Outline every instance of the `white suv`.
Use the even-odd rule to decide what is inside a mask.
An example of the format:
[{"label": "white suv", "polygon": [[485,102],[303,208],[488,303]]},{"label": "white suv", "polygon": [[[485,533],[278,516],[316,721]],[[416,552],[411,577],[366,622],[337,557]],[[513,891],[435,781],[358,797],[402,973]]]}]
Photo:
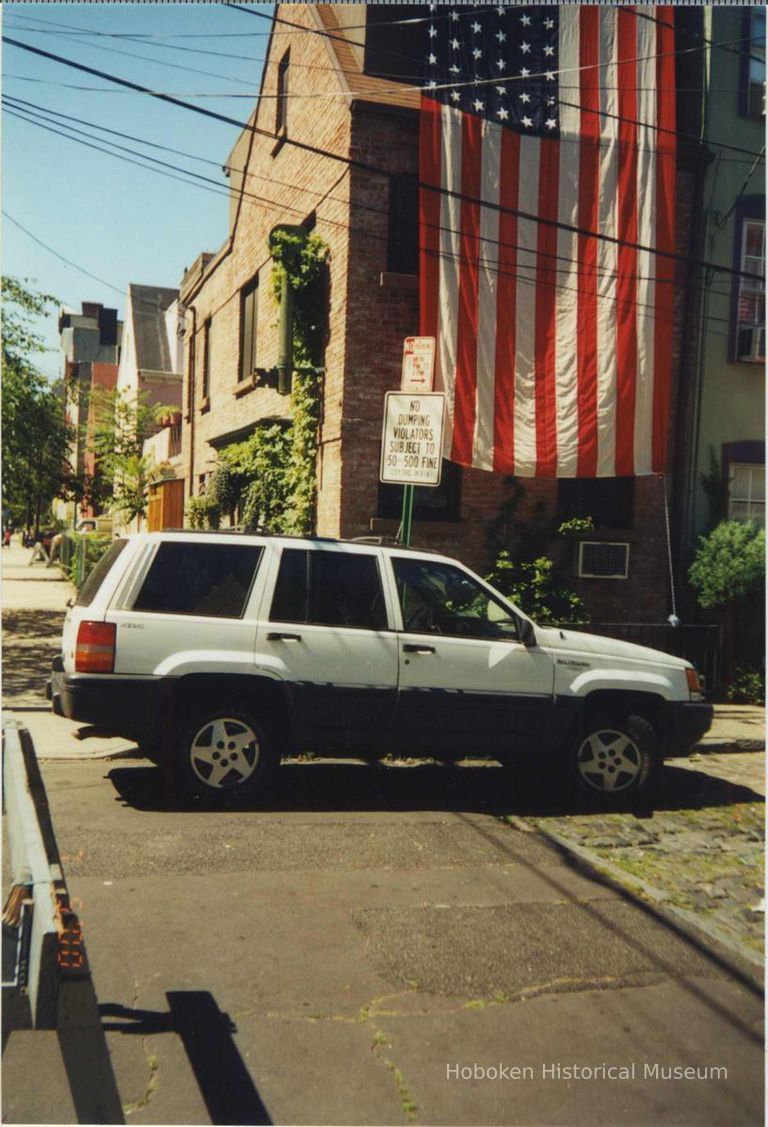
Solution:
[{"label": "white suv", "polygon": [[66,617],[61,656],[55,663],[50,691],[55,713],[137,740],[170,767],[186,792],[249,801],[279,757],[305,750],[362,755],[432,755],[445,759],[484,754],[505,762],[553,755],[583,792],[614,801],[649,789],[665,756],[685,754],[709,727],[713,709],[703,702],[699,677],[688,661],[642,647],[579,632],[537,626],[505,598],[454,559],[401,547],[339,541],[225,533],[160,532],[116,540],[91,573]]}]

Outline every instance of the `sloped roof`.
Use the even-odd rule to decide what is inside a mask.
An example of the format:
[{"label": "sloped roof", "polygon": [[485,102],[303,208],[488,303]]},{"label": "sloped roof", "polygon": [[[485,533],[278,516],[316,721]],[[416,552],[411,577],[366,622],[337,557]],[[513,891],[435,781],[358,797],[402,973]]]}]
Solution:
[{"label": "sloped roof", "polygon": [[368,101],[382,105],[418,110],[420,105],[420,90],[403,83],[364,74],[361,67],[358,54],[349,43],[344,41],[348,37],[336,14],[336,4],[326,3],[313,5],[322,28],[334,38],[325,38],[337,68],[337,76],[340,83],[354,100]]},{"label": "sloped roof", "polygon": [[151,370],[161,372],[174,372],[165,321],[165,316],[169,307],[179,296],[179,291],[175,289],[149,286],[131,283],[128,288],[130,299],[132,323],[136,352],[136,362],[138,370]]}]

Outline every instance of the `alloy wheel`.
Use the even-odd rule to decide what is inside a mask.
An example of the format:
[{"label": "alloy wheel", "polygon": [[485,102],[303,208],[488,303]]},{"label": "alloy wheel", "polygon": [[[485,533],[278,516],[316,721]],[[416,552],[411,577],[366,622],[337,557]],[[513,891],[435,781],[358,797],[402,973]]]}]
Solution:
[{"label": "alloy wheel", "polygon": [[259,763],[260,747],[258,736],[252,727],[241,720],[230,717],[220,717],[206,722],[196,733],[190,745],[189,758],[192,769],[198,780],[213,789],[230,789],[243,785],[252,777]]},{"label": "alloy wheel", "polygon": [[594,791],[615,793],[627,790],[637,784],[644,770],[643,753],[633,739],[624,731],[613,729],[600,729],[592,732],[584,739],[578,751],[577,764],[581,780]]}]

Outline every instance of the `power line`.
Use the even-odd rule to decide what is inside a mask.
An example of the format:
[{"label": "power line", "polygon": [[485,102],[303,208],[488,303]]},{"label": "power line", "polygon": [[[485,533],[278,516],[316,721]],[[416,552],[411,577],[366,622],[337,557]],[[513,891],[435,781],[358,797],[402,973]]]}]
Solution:
[{"label": "power line", "polygon": [[[18,99],[10,98],[6,95],[4,99],[12,108],[19,109],[18,102],[23,112],[34,113],[39,117],[46,113],[65,118],[117,136],[169,152],[182,157],[218,167],[217,162],[163,145],[156,144],[152,142],[77,118],[28,103]],[[239,169],[229,165],[231,171],[241,175],[246,179],[252,178],[291,189],[300,193],[317,197],[313,206],[317,207],[317,202],[328,200],[341,203],[347,203],[344,199],[333,196],[328,192],[322,193],[249,172],[244,168]],[[572,261],[570,256],[546,253],[504,240],[487,238],[482,241],[505,250],[521,251],[530,256],[540,256],[548,261],[562,261],[571,265]],[[138,154],[133,150],[105,141],[122,152],[128,152],[166,168],[182,172],[195,179],[181,181],[194,185],[198,178],[208,184],[215,184],[220,187],[220,194],[230,194],[226,188],[207,177],[203,177],[191,170],[186,170],[143,154]],[[291,210],[302,217],[306,215],[306,208],[291,208],[284,202],[255,194],[244,189],[242,194],[244,198],[253,200],[275,210]],[[369,230],[338,221],[327,220],[328,223],[350,233],[362,233],[383,240],[387,237],[373,235]],[[389,218],[389,210],[368,204],[350,203],[351,208]],[[457,236],[461,233],[457,230],[443,225],[426,224],[430,228],[442,234]],[[66,138],[77,141],[78,137],[62,133],[32,118],[22,118],[32,124],[36,124]],[[599,280],[615,278],[618,271],[597,270],[595,276]],[[632,278],[637,281],[658,281],[655,275],[632,274]],[[122,160],[120,154],[88,143],[89,147]],[[93,135],[74,128],[73,133],[88,136],[94,141]],[[156,171],[151,166],[130,161],[149,171]],[[569,269],[556,269],[556,273],[569,273]],[[73,129],[70,125],[62,124],[62,129]]]},{"label": "power line", "polygon": [[2,208],[2,216],[23,232],[33,241],[55,257],[84,275],[117,292],[125,297],[125,288],[120,288],[92,273],[83,267],[61,254],[34,234],[7,211]]},{"label": "power line", "polygon": [[[571,286],[560,283],[550,283],[543,281],[535,274],[518,272],[526,270],[537,270],[536,262],[518,262],[516,271],[499,269],[502,260],[493,260],[486,257],[484,261],[485,268],[498,267],[490,271],[498,277],[512,279],[523,285],[538,286],[542,289],[579,294],[590,292],[579,286]],[[504,249],[522,251],[530,259],[551,261],[556,260],[572,262],[564,256],[540,253],[537,248],[525,247],[519,244],[512,244],[498,240],[483,240]],[[665,323],[674,324],[674,316],[659,317],[654,305],[636,300],[613,297],[613,303],[641,310],[651,310],[648,319]],[[338,227],[353,234],[359,234],[377,241],[387,241],[387,237],[375,234],[366,228],[357,228],[339,221],[325,220],[329,225]],[[429,256],[443,261],[464,262],[475,261],[465,254],[454,252],[429,252]],[[272,210],[293,211],[298,215],[306,215],[304,210],[289,207],[274,201],[266,201],[261,197],[253,197],[252,193],[244,193],[247,198],[255,198],[258,202],[265,203]],[[594,274],[597,280],[614,279],[619,277],[618,271],[598,271]],[[638,281],[658,281],[654,277],[632,274],[621,277],[631,277]],[[79,142],[120,159],[127,160],[116,153],[110,153],[86,142]],[[729,319],[712,317],[709,321],[719,321],[724,324],[730,324]],[[555,268],[553,272],[557,274],[570,274],[569,270]],[[441,227],[440,231],[457,234],[453,229]],[[150,171],[155,171],[149,165],[138,164]],[[330,195],[331,188],[323,199],[334,199]],[[674,284],[674,280],[665,280],[665,284]],[[129,160],[126,162],[134,164],[139,162]],[[194,185],[194,181],[182,181]],[[159,175],[170,175],[161,171]],[[79,140],[76,136],[71,140]],[[52,133],[59,131],[51,129]]]},{"label": "power line", "polygon": [[[588,112],[602,118],[619,121],[641,126],[658,134],[666,134],[688,140],[698,145],[702,143],[701,138],[695,135],[661,126],[654,122],[642,121],[626,118],[608,111],[584,106],[558,97],[558,104],[565,107],[578,109],[584,112]],[[437,84],[433,89],[455,89],[488,85],[498,86],[523,81],[520,76],[503,78],[494,78],[478,81],[468,80],[461,83],[445,83]],[[140,92],[179,104],[173,95],[130,84],[111,75],[88,68],[69,60],[67,64],[90,72],[135,89]],[[337,92],[314,92],[306,94],[290,93],[286,96],[276,94],[272,95],[258,94],[259,100],[276,100],[280,98],[290,100],[302,100],[347,97],[343,91]],[[753,150],[749,150],[742,147],[708,139],[708,145],[721,148],[725,151],[735,152],[753,158],[757,155]],[[401,91],[406,89],[416,93],[423,93],[423,89],[406,83],[398,83],[393,92]],[[16,43],[14,44],[26,49],[60,61],[64,61],[61,57],[56,56],[24,44]],[[115,53],[146,59],[146,57],[127,52],[118,51]],[[257,15],[263,18],[270,18],[265,14],[252,12],[248,14]],[[240,123],[235,122],[234,119],[225,119],[232,124],[241,124],[241,128],[247,128]],[[182,70],[189,69],[173,64],[166,64]],[[214,95],[201,94],[199,95],[184,95],[189,96],[209,97]],[[583,68],[569,68],[569,70],[576,70],[591,69],[582,67]],[[243,84],[248,85],[243,80],[232,79]],[[201,107],[186,107],[196,109],[201,113]],[[597,64],[598,67],[606,66],[610,64]],[[530,81],[530,78],[535,76],[528,76],[524,81]],[[570,89],[573,88],[564,86],[560,89]],[[239,95],[220,95],[225,96],[237,97]],[[155,63],[159,60],[145,60]],[[701,48],[691,48],[688,50],[698,50]],[[300,25],[289,24],[294,28]],[[647,56],[648,59],[660,56]],[[252,97],[249,93],[243,97]],[[561,142],[568,139],[561,137]],[[236,5],[225,5],[230,7],[235,6],[239,10]],[[211,73],[195,71],[197,73]],[[104,50],[113,50],[108,47]]]},{"label": "power line", "polygon": [[[501,213],[513,214],[523,219],[611,244],[649,253],[690,266],[706,265],[719,272],[740,276],[759,277],[722,265],[692,261],[683,255],[623,239],[592,230],[479,199],[435,185],[421,184],[423,189],[479,206],[485,206]],[[274,142],[274,134],[251,123],[244,123],[206,108],[192,105],[169,95],[156,93],[140,85],[63,57],[3,36],[3,40],[24,50],[61,63],[66,66],[92,74],[199,114],[237,126],[242,130],[265,136]],[[357,159],[342,156],[287,136],[284,142],[305,151],[344,164],[349,167],[379,175],[389,179],[393,173],[388,170]]]}]

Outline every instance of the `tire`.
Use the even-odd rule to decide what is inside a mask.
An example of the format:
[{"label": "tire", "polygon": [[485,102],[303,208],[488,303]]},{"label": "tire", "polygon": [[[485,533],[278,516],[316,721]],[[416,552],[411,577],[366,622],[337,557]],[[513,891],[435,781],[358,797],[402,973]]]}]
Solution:
[{"label": "tire", "polygon": [[654,793],[658,782],[661,765],[658,732],[645,716],[631,714],[623,716],[596,714],[583,727],[573,746],[571,756],[571,768],[582,797],[591,802],[613,807],[642,798],[646,799]]},{"label": "tire", "polygon": [[240,805],[251,801],[261,790],[277,759],[270,726],[265,718],[260,718],[237,706],[223,703],[196,711],[183,729],[176,744],[175,765],[178,784],[185,795],[225,805]]}]

